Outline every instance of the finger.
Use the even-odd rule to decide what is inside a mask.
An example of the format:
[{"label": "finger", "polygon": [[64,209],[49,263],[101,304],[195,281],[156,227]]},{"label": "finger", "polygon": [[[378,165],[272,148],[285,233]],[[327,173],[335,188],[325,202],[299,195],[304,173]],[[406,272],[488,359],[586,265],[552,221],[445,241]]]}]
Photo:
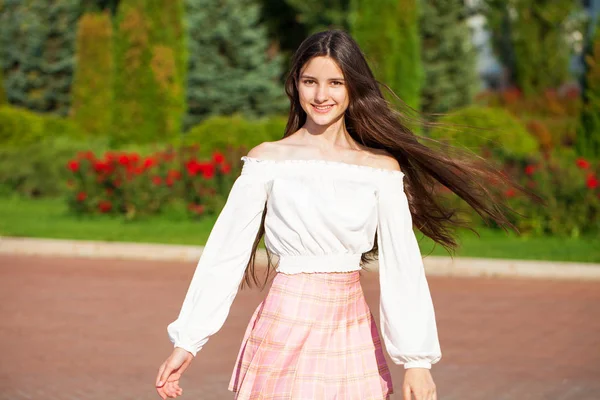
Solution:
[{"label": "finger", "polygon": [[164,400],[166,400],[167,396],[166,393],[165,393],[163,388],[161,387],[162,388],[157,388],[157,391],[160,397]]},{"label": "finger", "polygon": [[161,376],[164,371],[166,364],[167,363],[163,363],[159,368],[158,373],[156,377],[155,386],[158,387],[159,387],[163,385],[159,385]]},{"label": "finger", "polygon": [[173,371],[173,368],[167,363],[159,379],[159,381],[156,385],[161,386],[165,383],[166,383],[169,377]]},{"label": "finger", "polygon": [[165,384],[165,388],[168,395],[172,398],[176,397],[176,391],[172,382],[168,382]]}]

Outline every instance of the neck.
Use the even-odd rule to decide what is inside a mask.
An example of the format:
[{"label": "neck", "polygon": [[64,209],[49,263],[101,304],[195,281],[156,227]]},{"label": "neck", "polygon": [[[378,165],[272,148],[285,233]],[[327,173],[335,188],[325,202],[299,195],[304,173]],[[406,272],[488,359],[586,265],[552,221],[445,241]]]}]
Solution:
[{"label": "neck", "polygon": [[339,119],[328,125],[317,125],[311,120],[309,118],[299,131],[300,136],[309,143],[324,151],[335,151],[336,148],[353,149],[358,147],[346,129],[344,117],[343,114]]}]

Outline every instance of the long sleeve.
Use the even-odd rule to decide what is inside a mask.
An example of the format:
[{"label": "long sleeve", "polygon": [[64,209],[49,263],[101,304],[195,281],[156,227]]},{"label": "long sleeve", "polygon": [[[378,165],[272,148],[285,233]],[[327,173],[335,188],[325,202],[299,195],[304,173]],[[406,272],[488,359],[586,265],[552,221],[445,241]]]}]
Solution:
[{"label": "long sleeve", "polygon": [[255,171],[246,174],[243,170],[234,183],[225,204],[212,229],[198,263],[177,319],[167,327],[168,334],[175,347],[180,347],[190,352],[195,356],[207,341],[209,337],[220,329],[225,321],[244,274],[245,269],[250,258],[253,244],[260,226],[267,195],[266,185],[268,179],[262,174]]},{"label": "long sleeve", "polygon": [[412,219],[409,209],[408,200],[403,188],[403,174],[397,173],[386,177],[378,192],[378,236],[380,288],[380,317],[382,334],[387,351],[395,364],[403,364],[405,369],[414,367],[429,368],[441,359],[441,354],[433,305],[417,240],[412,228]]}]

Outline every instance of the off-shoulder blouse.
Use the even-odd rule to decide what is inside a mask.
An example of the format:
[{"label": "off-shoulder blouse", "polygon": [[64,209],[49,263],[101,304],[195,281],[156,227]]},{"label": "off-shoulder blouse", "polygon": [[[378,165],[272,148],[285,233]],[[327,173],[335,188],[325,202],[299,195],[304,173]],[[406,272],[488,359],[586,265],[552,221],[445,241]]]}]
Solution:
[{"label": "off-shoulder blouse", "polygon": [[211,336],[222,327],[243,277],[266,205],[264,244],[270,252],[279,256],[277,271],[285,274],[359,271],[361,254],[371,250],[377,233],[380,293],[380,326],[386,349],[393,362],[408,368],[429,368],[441,359],[441,354],[433,305],[403,185],[404,174],[400,171],[327,160],[273,160],[244,156],[241,174],[236,179],[205,245],[177,319],[168,326],[168,334],[175,347],[183,348],[195,356]]}]

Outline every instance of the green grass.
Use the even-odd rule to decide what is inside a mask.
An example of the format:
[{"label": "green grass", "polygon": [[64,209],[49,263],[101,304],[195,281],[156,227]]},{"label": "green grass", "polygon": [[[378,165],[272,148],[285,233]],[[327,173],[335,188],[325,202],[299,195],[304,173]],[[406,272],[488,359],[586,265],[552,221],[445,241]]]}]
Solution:
[{"label": "green grass", "polygon": [[[65,202],[61,199],[32,200],[19,197],[0,197],[0,235],[7,236],[135,242],[199,245],[204,244],[215,221],[215,217],[208,217],[195,221],[189,219],[183,207],[173,206],[161,215],[133,221],[127,221],[120,217],[100,216],[79,217],[69,213]],[[600,262],[600,249],[598,237],[567,238],[559,237],[520,237],[500,231],[488,229],[479,229],[480,238],[469,231],[462,232],[459,239],[461,246],[455,256],[540,260],[593,262]],[[424,255],[449,255],[441,246],[434,246],[430,239],[419,236],[421,248]]]}]

